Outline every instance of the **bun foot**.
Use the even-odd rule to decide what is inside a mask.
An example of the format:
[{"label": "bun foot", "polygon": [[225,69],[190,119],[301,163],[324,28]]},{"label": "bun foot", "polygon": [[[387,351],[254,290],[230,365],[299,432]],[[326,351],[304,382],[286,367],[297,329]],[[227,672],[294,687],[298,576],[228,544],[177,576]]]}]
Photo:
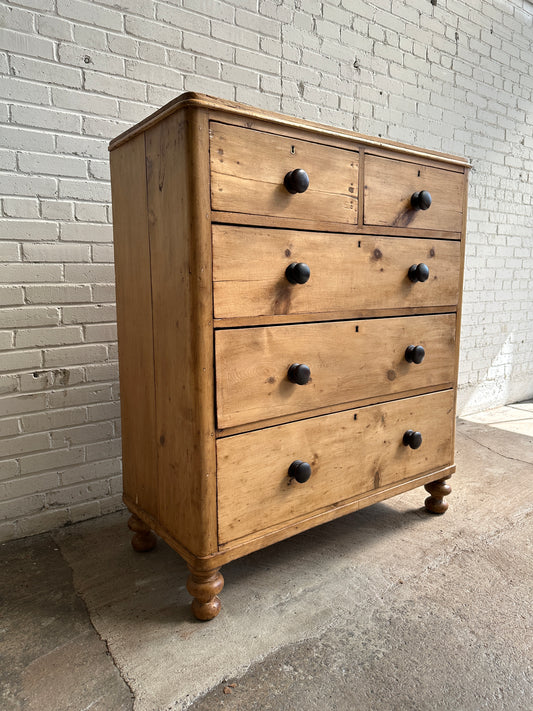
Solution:
[{"label": "bun foot", "polygon": [[156,544],[156,536],[146,524],[138,517],[134,514],[132,514],[128,521],[128,526],[134,533],[131,542],[133,549],[138,552],[146,552],[153,549]]},{"label": "bun foot", "polygon": [[424,487],[430,495],[425,501],[425,506],[426,510],[432,513],[439,514],[445,513],[449,505],[444,497],[451,493],[451,486],[444,480],[438,480],[425,485]]},{"label": "bun foot", "polygon": [[187,589],[193,597],[192,606],[191,604],[193,614],[198,620],[207,621],[212,619],[217,616],[221,608],[221,603],[218,594],[223,589],[224,583],[223,577],[218,569],[205,572],[200,572],[189,568],[191,573],[187,582]]}]

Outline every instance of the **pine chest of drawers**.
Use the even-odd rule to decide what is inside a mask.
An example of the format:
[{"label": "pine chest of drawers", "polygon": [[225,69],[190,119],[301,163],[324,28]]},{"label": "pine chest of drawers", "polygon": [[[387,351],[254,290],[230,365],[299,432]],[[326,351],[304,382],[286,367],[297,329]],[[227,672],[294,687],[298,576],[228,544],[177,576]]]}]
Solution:
[{"label": "pine chest of drawers", "polygon": [[111,143],[111,160],[123,438],[124,501],[132,513],[133,547],[149,551],[158,532],[187,562],[194,614],[200,619],[211,619],[219,612],[222,564],[316,525],[424,484],[428,511],[443,514],[454,464],[454,421],[468,164],[464,160],[189,93],[180,97]]}]

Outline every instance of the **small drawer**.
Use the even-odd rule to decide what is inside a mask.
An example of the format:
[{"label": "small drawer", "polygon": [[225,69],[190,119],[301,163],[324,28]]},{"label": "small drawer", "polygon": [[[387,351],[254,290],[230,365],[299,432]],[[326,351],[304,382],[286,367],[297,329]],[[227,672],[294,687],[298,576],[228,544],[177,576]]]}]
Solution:
[{"label": "small drawer", "polygon": [[[426,316],[416,316],[220,330],[215,333],[217,422],[220,429],[308,411],[318,408],[380,397],[385,400],[391,394],[426,388],[436,389],[451,386],[455,377],[455,313]],[[420,362],[408,362],[408,346],[421,347],[413,357]]]},{"label": "small drawer", "polygon": [[[369,225],[439,230],[458,233],[462,230],[463,197],[465,186],[465,173],[415,163],[372,155],[365,155],[364,190],[364,224]],[[412,201],[412,195],[426,191],[431,195],[431,205],[426,209],[420,209],[416,200]],[[422,206],[427,206],[427,200]]]},{"label": "small drawer", "polygon": [[[365,494],[449,465],[453,459],[454,392],[450,390],[366,407],[224,438],[217,441],[217,476],[219,543],[226,543],[339,504]],[[299,461],[309,464],[311,473],[308,480],[301,482],[288,476],[291,463]],[[404,436],[409,430],[420,433],[423,442],[415,449],[404,443]],[[295,465],[291,471],[304,480],[310,469]],[[419,441],[411,436],[405,440],[416,445]]]},{"label": "small drawer", "polygon": [[[211,200],[212,210],[323,222],[357,224],[358,165],[359,155],[357,151],[351,151],[246,128],[212,122],[210,132]],[[292,194],[285,185],[285,177],[297,170],[305,171],[310,183],[304,192]],[[300,183],[300,189],[305,187],[305,183]]]},{"label": "small drawer", "polygon": [[[358,310],[446,306],[455,307],[458,302],[460,266],[460,245],[458,241],[303,232],[288,230],[273,230],[225,225],[213,225],[214,318],[248,317],[322,313]],[[413,265],[427,265],[425,274],[423,266],[415,273],[409,271]],[[414,281],[418,276],[426,281]]]}]

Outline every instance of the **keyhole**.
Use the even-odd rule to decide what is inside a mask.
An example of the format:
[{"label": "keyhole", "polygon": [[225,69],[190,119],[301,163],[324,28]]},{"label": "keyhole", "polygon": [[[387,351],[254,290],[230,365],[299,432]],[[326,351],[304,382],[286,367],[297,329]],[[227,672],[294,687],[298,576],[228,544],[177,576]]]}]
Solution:
[{"label": "keyhole", "polygon": [[291,154],[294,155],[295,153],[295,146],[293,146],[295,145],[291,146]]},{"label": "keyhole", "polygon": [[421,175],[421,171],[419,169],[418,171],[418,177],[422,176]]}]

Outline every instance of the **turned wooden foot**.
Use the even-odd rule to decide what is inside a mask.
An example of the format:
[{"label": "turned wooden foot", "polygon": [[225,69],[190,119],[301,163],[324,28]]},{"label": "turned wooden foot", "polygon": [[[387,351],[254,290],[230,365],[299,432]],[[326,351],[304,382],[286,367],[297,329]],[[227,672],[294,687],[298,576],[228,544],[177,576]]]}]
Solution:
[{"label": "turned wooden foot", "polygon": [[221,603],[218,595],[224,587],[224,580],[218,568],[211,571],[203,572],[195,571],[189,566],[191,572],[187,582],[187,589],[194,598],[191,605],[193,613],[197,619],[204,621],[210,620],[217,616],[221,608]]},{"label": "turned wooden foot", "polygon": [[425,501],[425,508],[430,512],[437,514],[442,514],[447,510],[449,505],[444,497],[451,493],[451,486],[443,479],[426,484],[424,487],[430,495]]},{"label": "turned wooden foot", "polygon": [[146,524],[138,517],[134,514],[132,514],[128,521],[128,526],[134,534],[130,543],[136,552],[146,552],[153,549],[156,544],[156,536]]}]

